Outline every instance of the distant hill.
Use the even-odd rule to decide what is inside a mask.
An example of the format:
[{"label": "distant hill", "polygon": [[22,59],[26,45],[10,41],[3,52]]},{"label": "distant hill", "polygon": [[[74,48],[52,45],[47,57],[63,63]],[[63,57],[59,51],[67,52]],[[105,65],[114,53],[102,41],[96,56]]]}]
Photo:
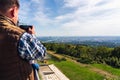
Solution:
[{"label": "distant hill", "polygon": [[83,37],[78,36],[80,37],[38,37],[38,39],[45,43],[63,43],[78,44],[82,45],[95,46],[100,46],[115,47],[120,46],[120,36],[97,36],[85,37],[81,36]]}]

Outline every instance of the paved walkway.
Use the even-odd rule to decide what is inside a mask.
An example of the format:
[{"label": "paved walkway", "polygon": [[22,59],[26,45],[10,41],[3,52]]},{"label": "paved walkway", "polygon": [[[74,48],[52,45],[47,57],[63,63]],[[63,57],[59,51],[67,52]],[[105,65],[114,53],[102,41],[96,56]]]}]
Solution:
[{"label": "paved walkway", "polygon": [[69,80],[56,66],[52,64],[51,65],[47,65],[43,66],[40,67],[40,71],[39,71],[42,77],[42,80]]}]

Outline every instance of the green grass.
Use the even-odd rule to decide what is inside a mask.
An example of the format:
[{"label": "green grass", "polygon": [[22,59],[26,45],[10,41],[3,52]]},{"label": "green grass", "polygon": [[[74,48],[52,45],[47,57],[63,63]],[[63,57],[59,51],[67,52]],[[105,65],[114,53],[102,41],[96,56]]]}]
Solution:
[{"label": "green grass", "polygon": [[87,67],[83,67],[78,64],[75,63],[70,61],[58,61],[60,62],[53,60],[49,60],[49,63],[52,63],[56,65],[70,80],[102,80],[105,78],[103,76],[94,72],[90,71]]},{"label": "green grass", "polygon": [[120,80],[120,77],[119,79],[117,78],[110,78],[106,77],[106,75],[100,73],[93,70],[91,69],[97,68],[104,71],[112,74],[116,76],[120,76],[120,70],[115,68],[112,68],[111,66],[100,64],[90,64],[88,65],[80,64],[76,62],[74,62],[70,57],[69,60],[67,56],[66,61],[64,61],[61,59],[63,56],[64,55],[53,54],[55,53],[51,54],[51,60],[48,60],[48,63],[53,64],[55,64],[67,77],[71,80]]},{"label": "green grass", "polygon": [[120,76],[120,69],[114,68],[110,66],[102,64],[92,64],[92,66],[93,66],[100,69],[104,70],[114,75]]}]

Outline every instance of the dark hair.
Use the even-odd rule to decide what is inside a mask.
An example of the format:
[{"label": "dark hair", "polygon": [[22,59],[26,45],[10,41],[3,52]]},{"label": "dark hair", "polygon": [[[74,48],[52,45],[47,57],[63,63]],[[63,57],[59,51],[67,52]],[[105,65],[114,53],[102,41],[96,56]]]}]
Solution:
[{"label": "dark hair", "polygon": [[15,5],[16,6],[19,8],[20,7],[19,2],[19,0],[0,0],[0,10],[1,12],[5,12],[10,8]]}]

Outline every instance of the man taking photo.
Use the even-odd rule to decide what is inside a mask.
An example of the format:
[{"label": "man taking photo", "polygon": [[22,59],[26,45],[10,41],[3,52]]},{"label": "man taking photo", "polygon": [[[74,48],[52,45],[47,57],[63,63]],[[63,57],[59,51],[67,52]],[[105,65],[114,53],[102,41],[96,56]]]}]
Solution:
[{"label": "man taking photo", "polygon": [[28,63],[32,60],[37,60],[43,59],[46,53],[46,48],[38,41],[34,35],[35,34],[34,30],[34,26],[30,31],[29,30],[30,34],[25,31],[17,26],[18,18],[19,6],[20,8],[19,1],[17,0],[0,0],[0,80],[35,80],[34,78],[34,74],[33,69],[30,63]]}]

